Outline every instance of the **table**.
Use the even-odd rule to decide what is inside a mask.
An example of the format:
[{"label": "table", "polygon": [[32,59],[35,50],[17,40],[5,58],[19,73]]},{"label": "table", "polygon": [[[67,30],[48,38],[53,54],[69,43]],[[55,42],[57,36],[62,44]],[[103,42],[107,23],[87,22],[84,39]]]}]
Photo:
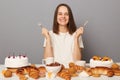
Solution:
[{"label": "table", "polygon": [[[116,76],[110,77],[105,76],[101,75],[103,76],[96,78],[98,77],[91,77],[93,76],[87,77],[78,77],[80,76],[76,77],[72,77],[72,79],[70,80],[120,80],[120,76]],[[6,69],[5,68],[4,65],[0,65],[0,80],[19,80],[19,78],[15,75],[17,74],[12,74],[14,75],[10,78],[5,78],[2,74],[2,70]],[[57,77],[54,79],[51,80],[65,80],[61,78],[59,78],[61,77]],[[46,78],[38,78],[40,79],[35,79],[38,80],[46,80]],[[31,78],[30,78],[27,80],[36,80]],[[39,66],[38,63],[37,66]]]}]

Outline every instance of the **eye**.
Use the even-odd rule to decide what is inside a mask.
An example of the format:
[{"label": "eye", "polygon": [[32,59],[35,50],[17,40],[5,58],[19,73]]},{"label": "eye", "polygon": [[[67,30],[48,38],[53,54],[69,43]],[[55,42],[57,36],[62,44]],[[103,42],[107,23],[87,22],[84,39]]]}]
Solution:
[{"label": "eye", "polygon": [[67,13],[65,13],[65,16],[69,16],[69,14]]},{"label": "eye", "polygon": [[58,15],[62,15],[63,14],[59,12]]}]

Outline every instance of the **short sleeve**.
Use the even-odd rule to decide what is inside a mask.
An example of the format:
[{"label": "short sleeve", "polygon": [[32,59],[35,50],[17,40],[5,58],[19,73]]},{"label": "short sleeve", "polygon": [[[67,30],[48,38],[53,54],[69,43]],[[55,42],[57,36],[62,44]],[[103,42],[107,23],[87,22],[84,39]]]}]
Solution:
[{"label": "short sleeve", "polygon": [[46,47],[46,37],[44,40],[43,47]]},{"label": "short sleeve", "polygon": [[[50,36],[51,40],[51,47],[53,44],[52,45],[53,40],[52,38],[53,32],[51,31],[49,31]],[[43,48],[44,47],[46,47],[46,38],[44,38]]]},{"label": "short sleeve", "polygon": [[82,37],[81,35],[79,38],[79,44],[80,48],[84,48]]}]

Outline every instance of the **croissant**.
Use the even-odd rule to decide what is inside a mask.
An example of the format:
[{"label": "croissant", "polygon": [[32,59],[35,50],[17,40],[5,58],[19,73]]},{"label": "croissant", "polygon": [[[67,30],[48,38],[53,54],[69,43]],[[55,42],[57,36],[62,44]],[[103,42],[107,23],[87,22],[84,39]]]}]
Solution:
[{"label": "croissant", "polygon": [[38,66],[39,72],[40,77],[45,77],[46,69],[44,66],[40,66],[39,68]]},{"label": "croissant", "polygon": [[66,80],[71,80],[71,76],[69,72],[65,71],[61,71],[58,75],[60,77],[65,79]]},{"label": "croissant", "polygon": [[68,71],[70,74],[75,74],[76,73],[76,69],[74,68],[69,68]]},{"label": "croissant", "polygon": [[30,77],[36,79],[40,78],[39,77],[39,72],[37,71],[31,71],[29,74]]},{"label": "croissant", "polygon": [[75,68],[77,72],[81,72],[81,71],[85,70],[85,67],[77,65],[75,65],[74,68]]},{"label": "croissant", "polygon": [[74,69],[74,71],[79,72],[83,71],[85,68],[85,67],[77,65],[75,65],[75,64],[71,62],[70,64],[69,62],[69,67],[70,69]]},{"label": "croissant", "polygon": [[40,76],[39,75],[39,71],[36,67],[32,67],[31,69],[30,67],[30,72],[28,74],[29,76],[35,79],[39,78]]},{"label": "croissant", "polygon": [[24,70],[27,75],[31,70],[33,67],[31,66],[26,66],[28,67],[24,67]]},{"label": "croissant", "polygon": [[[106,75],[110,77],[112,77],[114,75],[114,71],[113,73],[112,69],[105,67],[94,67],[96,68],[91,68],[90,70],[92,74],[92,76],[98,77],[101,75]],[[96,76],[96,75],[97,75],[98,76]]]},{"label": "croissant", "polygon": [[19,78],[19,80],[27,80],[28,78],[24,75],[20,75]]},{"label": "croissant", "polygon": [[23,68],[18,68],[16,72],[17,75],[24,75],[25,73]]},{"label": "croissant", "polygon": [[120,69],[113,69],[114,75],[116,76],[120,76]]},{"label": "croissant", "polygon": [[72,68],[76,65],[72,62],[69,63],[69,68]]}]

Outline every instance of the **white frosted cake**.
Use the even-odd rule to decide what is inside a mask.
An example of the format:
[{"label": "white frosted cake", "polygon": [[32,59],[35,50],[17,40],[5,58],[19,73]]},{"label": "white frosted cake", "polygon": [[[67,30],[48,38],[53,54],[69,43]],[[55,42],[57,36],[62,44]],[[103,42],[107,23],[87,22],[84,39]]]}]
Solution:
[{"label": "white frosted cake", "polygon": [[97,66],[102,67],[109,67],[110,69],[111,65],[112,67],[113,61],[111,58],[107,57],[106,56],[102,58],[97,56],[94,56],[94,57],[90,59],[90,67],[99,67]]},{"label": "white frosted cake", "polygon": [[5,58],[5,67],[11,68],[15,68],[27,66],[29,65],[28,61],[28,57],[19,55],[20,56],[9,56]]}]

